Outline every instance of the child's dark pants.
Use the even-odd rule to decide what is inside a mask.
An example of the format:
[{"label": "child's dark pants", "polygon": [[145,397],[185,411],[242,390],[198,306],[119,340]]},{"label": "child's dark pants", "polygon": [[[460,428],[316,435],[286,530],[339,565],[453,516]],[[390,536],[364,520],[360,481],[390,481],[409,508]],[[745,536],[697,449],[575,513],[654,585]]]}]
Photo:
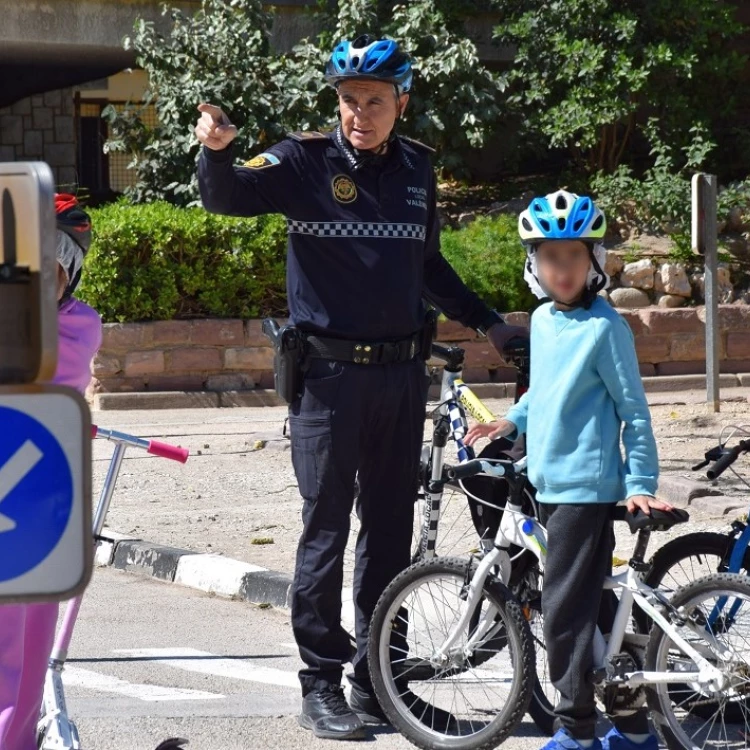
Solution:
[{"label": "child's dark pants", "polygon": [[[611,572],[614,537],[612,526],[612,504],[555,504],[539,503],[540,520],[548,531],[548,551],[542,591],[542,606],[549,673],[551,681],[561,695],[556,710],[556,728],[564,728],[576,739],[594,739],[596,719],[594,688],[589,676],[593,666],[593,642],[597,623],[604,634],[610,631],[617,602],[614,591],[602,592],[604,580]],[[649,733],[646,711],[642,709],[629,715],[613,717],[619,731],[636,734]]]}]

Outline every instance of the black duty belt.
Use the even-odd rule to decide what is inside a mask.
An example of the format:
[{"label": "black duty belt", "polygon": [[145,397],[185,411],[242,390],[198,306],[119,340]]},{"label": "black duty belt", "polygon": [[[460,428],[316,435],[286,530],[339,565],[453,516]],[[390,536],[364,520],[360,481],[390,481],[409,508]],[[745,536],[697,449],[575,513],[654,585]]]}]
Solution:
[{"label": "black duty belt", "polygon": [[307,355],[312,358],[350,362],[366,365],[377,365],[402,363],[414,360],[421,352],[421,333],[405,339],[392,342],[365,342],[321,337],[313,335],[307,335]]}]

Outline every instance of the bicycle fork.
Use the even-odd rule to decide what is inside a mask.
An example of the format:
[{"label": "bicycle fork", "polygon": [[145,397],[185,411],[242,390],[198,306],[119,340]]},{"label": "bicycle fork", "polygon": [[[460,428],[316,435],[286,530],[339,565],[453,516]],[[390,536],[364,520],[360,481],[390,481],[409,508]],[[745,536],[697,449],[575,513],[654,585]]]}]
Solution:
[{"label": "bicycle fork", "polygon": [[[507,552],[496,547],[483,558],[468,584],[466,594],[466,602],[459,619],[440,648],[436,651],[432,659],[433,663],[439,666],[443,666],[450,661],[451,655],[455,654],[454,649],[457,643],[469,626],[473,614],[476,608],[480,603],[485,582],[493,567],[499,566],[501,570],[501,579],[507,580],[510,573],[510,564]],[[467,657],[472,655],[474,648],[486,638],[491,628],[497,625],[496,618],[498,613],[497,608],[490,604],[483,618],[477,625],[474,632],[468,639],[463,649],[463,656]]]}]

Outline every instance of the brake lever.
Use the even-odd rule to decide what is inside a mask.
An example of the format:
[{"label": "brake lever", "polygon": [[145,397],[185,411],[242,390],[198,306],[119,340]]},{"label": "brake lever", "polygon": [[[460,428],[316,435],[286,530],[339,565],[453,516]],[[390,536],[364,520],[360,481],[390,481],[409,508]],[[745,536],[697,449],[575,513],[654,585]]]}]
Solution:
[{"label": "brake lever", "polygon": [[710,449],[704,454],[706,459],[692,467],[692,471],[698,471],[706,467],[711,463],[715,462],[725,454],[725,450],[724,445],[721,444]]}]

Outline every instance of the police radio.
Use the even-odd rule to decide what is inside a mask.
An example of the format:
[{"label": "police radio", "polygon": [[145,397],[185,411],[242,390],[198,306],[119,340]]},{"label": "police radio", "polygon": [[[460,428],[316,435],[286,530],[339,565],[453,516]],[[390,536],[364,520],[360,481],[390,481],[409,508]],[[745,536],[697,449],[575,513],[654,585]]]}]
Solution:
[{"label": "police radio", "polygon": [[53,180],[48,166],[40,163],[0,164],[0,384],[26,384],[53,377],[56,362],[55,233]]}]

